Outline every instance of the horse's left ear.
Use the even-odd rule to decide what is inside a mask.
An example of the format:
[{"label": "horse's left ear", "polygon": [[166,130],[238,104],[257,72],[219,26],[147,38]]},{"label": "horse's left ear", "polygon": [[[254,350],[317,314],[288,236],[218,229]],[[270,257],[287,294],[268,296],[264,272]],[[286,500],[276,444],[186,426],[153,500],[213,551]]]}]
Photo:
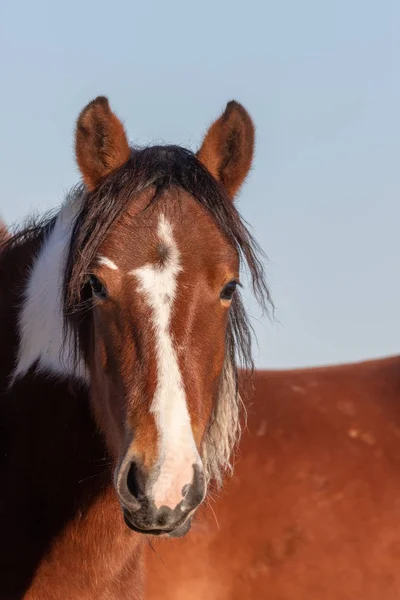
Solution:
[{"label": "horse's left ear", "polygon": [[75,145],[76,159],[88,191],[93,191],[105,177],[123,165],[129,160],[131,152],[124,128],[121,122],[111,109],[107,98],[100,96],[88,104],[82,111],[77,120]]},{"label": "horse's left ear", "polygon": [[197,154],[198,158],[210,172],[224,187],[229,197],[233,199],[246,177],[250,169],[254,152],[255,132],[253,123],[249,115],[242,105],[235,101],[229,101],[223,114],[212,124],[205,137],[202,145]]}]

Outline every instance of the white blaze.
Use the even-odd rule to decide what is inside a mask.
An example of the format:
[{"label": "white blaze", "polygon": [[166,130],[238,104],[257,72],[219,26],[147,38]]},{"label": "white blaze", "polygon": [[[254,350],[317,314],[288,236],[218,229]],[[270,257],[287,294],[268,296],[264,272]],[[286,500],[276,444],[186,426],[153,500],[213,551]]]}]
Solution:
[{"label": "white blaze", "polygon": [[178,274],[181,270],[179,250],[174,240],[170,223],[161,215],[158,227],[159,240],[167,247],[167,257],[164,265],[148,264],[131,272],[139,281],[139,292],[143,293],[152,310],[152,317],[155,339],[157,362],[157,386],[150,410],[154,415],[159,437],[159,457],[158,462],[159,474],[150,493],[157,507],[164,505],[174,508],[183,499],[182,488],[193,481],[193,464],[202,465],[194,439],[182,379],[176,354],[170,332],[170,322],[176,295]]}]

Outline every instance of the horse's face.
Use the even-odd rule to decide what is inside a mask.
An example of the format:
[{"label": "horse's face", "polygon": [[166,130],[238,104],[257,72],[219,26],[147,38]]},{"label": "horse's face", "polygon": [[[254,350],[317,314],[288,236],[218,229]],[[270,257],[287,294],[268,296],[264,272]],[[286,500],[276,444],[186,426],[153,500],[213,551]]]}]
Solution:
[{"label": "horse's face", "polygon": [[[96,394],[104,391],[112,431],[120,462],[116,474],[116,486],[128,518],[140,529],[169,529],[183,523],[186,517],[203,500],[205,493],[205,479],[201,454],[202,442],[214,404],[218,400],[219,383],[225,355],[225,343],[229,308],[239,277],[238,256],[209,217],[188,194],[178,189],[170,189],[151,209],[132,218],[125,216],[102,245],[92,271],[91,284],[95,298],[94,317],[95,360],[93,366]],[[140,198],[132,201],[131,212],[135,214]]]},{"label": "horse's face", "polygon": [[[154,203],[155,186],[149,186],[127,202],[125,210],[113,224],[91,263],[88,281],[93,301],[91,349],[87,360],[90,371],[92,401],[99,421],[116,460],[114,482],[127,524],[135,530],[146,533],[180,535],[188,530],[192,514],[205,497],[207,481],[204,441],[220,394],[222,372],[224,367],[229,309],[239,280],[239,258],[237,250],[221,231],[202,205],[182,187],[174,185],[165,188]],[[242,108],[234,108],[213,125],[198,155],[201,161],[224,182],[228,195],[232,196],[242,182],[250,164],[253,141],[253,129],[249,118]],[[78,122],[77,145],[78,161],[88,188],[96,189],[97,181],[91,163],[98,169],[101,144],[94,136],[92,148],[87,146],[92,127],[100,134],[115,138],[115,116],[102,101],[84,110]],[[126,157],[125,138],[114,139],[115,155]],[[80,146],[82,142],[86,143],[85,154]]]}]

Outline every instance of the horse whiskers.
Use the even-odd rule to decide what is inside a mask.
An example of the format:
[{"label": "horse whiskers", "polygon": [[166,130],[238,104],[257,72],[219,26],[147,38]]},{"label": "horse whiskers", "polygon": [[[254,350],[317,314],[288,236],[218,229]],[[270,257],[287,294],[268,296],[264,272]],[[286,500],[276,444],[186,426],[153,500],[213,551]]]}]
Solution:
[{"label": "horse whiskers", "polygon": [[106,466],[112,467],[114,465],[114,461],[113,461],[109,459],[100,459],[92,461],[91,460],[91,464],[96,465],[107,467]]},{"label": "horse whiskers", "polygon": [[110,473],[108,472],[110,471],[104,471],[99,473],[93,474],[78,481],[79,484],[83,483],[87,481],[98,477],[102,477]]},{"label": "horse whiskers", "polygon": [[160,560],[163,565],[165,566],[165,563],[162,557],[156,550],[154,547],[152,542],[148,535],[147,537],[146,535],[146,540],[148,545],[152,551],[155,556],[157,556],[158,560]]},{"label": "horse whiskers", "polygon": [[207,505],[211,511],[215,520],[217,527],[218,530],[220,530],[220,528],[218,520],[215,512],[210,502],[208,501],[207,500]]},{"label": "horse whiskers", "polygon": [[215,492],[208,491],[207,497],[206,499],[209,503],[210,501],[215,502],[221,498],[221,495]]},{"label": "horse whiskers", "polygon": [[95,307],[99,305],[100,301],[91,299],[87,300],[86,300],[80,304],[77,304],[72,310],[67,313],[65,313],[66,316],[70,316],[78,314],[85,314],[90,311]]}]

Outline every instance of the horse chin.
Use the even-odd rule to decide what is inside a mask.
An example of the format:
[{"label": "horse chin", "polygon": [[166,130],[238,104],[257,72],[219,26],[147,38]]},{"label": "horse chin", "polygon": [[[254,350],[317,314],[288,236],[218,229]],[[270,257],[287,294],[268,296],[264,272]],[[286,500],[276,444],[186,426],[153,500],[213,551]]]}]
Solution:
[{"label": "horse chin", "polygon": [[190,531],[191,527],[191,518],[189,518],[184,524],[169,533],[166,537],[173,538],[178,538],[182,537],[188,533]]},{"label": "horse chin", "polygon": [[160,529],[156,529],[146,530],[139,528],[131,521],[128,514],[124,511],[124,520],[126,525],[133,531],[140,534],[145,535],[149,535],[157,537],[166,538],[178,538],[182,537],[188,533],[191,527],[191,518],[189,518],[182,524],[176,528],[168,531]]}]

